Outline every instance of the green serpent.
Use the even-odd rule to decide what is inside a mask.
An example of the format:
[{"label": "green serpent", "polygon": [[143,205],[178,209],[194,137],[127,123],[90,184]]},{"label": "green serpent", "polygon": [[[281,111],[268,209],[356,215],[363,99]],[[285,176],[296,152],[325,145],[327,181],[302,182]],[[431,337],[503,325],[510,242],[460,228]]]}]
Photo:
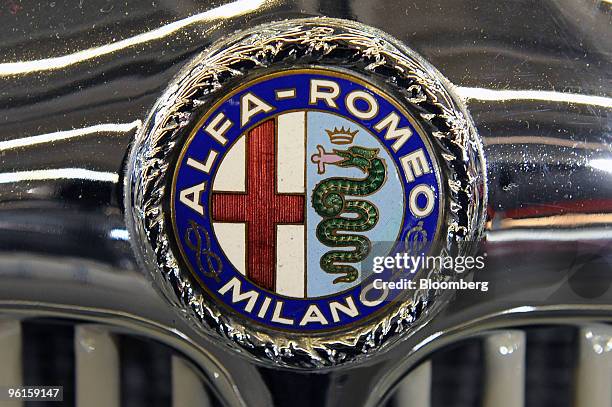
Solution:
[{"label": "green serpent", "polygon": [[[320,258],[320,266],[326,273],[342,275],[334,279],[333,283],[346,283],[355,281],[359,275],[356,268],[350,265],[337,263],[355,263],[363,261],[368,255],[370,251],[370,241],[365,235],[338,232],[363,232],[371,230],[377,224],[379,216],[377,208],[370,202],[363,200],[347,200],[345,196],[364,196],[369,195],[379,190],[384,183],[386,176],[386,169],[383,160],[378,157],[379,150],[356,146],[352,146],[345,150],[333,150],[333,154],[326,153],[319,145],[319,154],[312,157],[312,162],[319,162],[319,173],[324,172],[324,164],[330,164],[342,167],[356,167],[368,175],[363,179],[332,177],[324,180],[317,184],[312,194],[312,204],[315,211],[324,219],[317,225],[316,234],[321,243],[329,247],[352,247],[354,250],[333,250],[326,253]],[[342,216],[342,214],[351,214],[351,216]]]}]

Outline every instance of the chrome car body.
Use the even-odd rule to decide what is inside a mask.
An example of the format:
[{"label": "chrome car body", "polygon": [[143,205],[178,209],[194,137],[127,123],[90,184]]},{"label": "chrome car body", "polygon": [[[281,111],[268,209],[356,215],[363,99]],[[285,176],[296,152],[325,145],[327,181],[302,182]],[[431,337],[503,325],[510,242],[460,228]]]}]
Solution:
[{"label": "chrome car body", "polygon": [[[150,337],[177,350],[194,363],[226,405],[281,406],[282,383],[289,376],[302,405],[378,405],[388,398],[401,379],[432,352],[456,341],[496,330],[535,324],[584,325],[612,320],[612,134],[612,53],[611,28],[612,2],[596,0],[496,1],[373,1],[247,0],[179,3],[164,1],[119,3],[107,1],[43,2],[1,1],[0,7],[0,311],[5,318],[58,317],[102,325],[112,332],[129,332]],[[385,31],[422,55],[448,79],[469,110],[485,147],[488,184],[488,220],[480,251],[488,253],[488,268],[475,278],[491,282],[488,293],[458,293],[431,322],[413,332],[395,348],[355,365],[304,373],[261,367],[205,338],[171,308],[136,261],[125,220],[124,193],[126,162],[132,141],[154,105],[179,70],[212,43],[238,30],[283,19],[324,16],[354,20]]]}]

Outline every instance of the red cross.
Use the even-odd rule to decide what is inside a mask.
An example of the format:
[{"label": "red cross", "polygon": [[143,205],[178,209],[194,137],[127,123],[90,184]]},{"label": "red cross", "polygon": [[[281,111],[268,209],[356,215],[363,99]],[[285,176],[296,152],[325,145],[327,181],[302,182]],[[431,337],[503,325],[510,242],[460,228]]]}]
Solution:
[{"label": "red cross", "polygon": [[246,193],[214,193],[212,197],[212,216],[214,221],[246,223],[247,237],[247,277],[262,288],[274,290],[276,262],[276,224],[304,224],[305,198],[303,194],[276,194],[276,163],[275,120],[269,120],[252,129],[247,135],[246,154]]}]

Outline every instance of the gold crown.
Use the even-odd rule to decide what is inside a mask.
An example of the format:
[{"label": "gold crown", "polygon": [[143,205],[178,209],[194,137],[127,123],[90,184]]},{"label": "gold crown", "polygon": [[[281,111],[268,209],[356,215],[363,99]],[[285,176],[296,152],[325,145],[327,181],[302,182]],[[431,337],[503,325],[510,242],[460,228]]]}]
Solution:
[{"label": "gold crown", "polygon": [[346,129],[343,127],[340,129],[335,128],[332,130],[326,130],[331,142],[335,144],[343,145],[352,143],[354,138],[359,130],[351,131],[350,128]]}]

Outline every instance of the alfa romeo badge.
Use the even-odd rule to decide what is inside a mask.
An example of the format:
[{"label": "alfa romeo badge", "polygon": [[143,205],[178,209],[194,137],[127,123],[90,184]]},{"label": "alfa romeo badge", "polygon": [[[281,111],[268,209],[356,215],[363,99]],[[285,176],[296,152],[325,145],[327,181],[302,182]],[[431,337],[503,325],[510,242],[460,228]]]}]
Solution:
[{"label": "alfa romeo badge", "polygon": [[[274,23],[239,34],[209,49],[184,69],[161,99],[135,143],[131,156],[126,202],[133,235],[144,265],[173,304],[183,310],[203,334],[218,338],[263,362],[292,367],[325,367],[350,362],[392,344],[431,317],[444,301],[444,295],[432,289],[382,290],[373,286],[372,259],[376,254],[466,253],[480,232],[485,210],[482,149],[469,117],[440,73],[417,55],[380,31],[347,21],[319,18]],[[412,274],[440,281],[455,278],[440,267],[423,268]],[[392,269],[385,278],[395,279]]]}]

